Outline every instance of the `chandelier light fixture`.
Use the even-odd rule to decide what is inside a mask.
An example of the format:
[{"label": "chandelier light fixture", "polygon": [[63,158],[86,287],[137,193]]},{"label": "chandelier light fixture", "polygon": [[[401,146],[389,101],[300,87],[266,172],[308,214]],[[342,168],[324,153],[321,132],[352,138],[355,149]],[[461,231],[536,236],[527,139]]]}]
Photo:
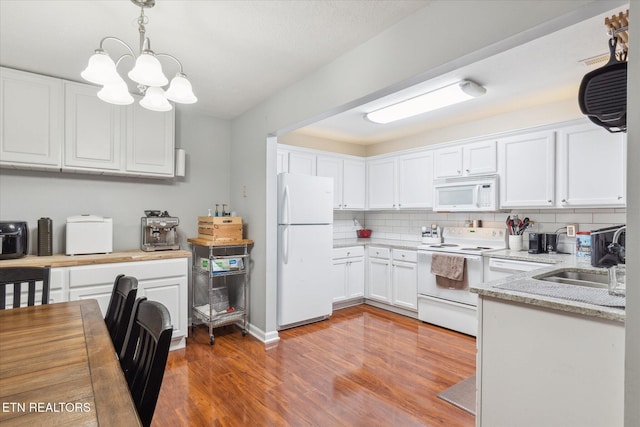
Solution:
[{"label": "chandelier light fixture", "polygon": [[431,91],[374,111],[366,113],[365,117],[372,122],[380,124],[384,124],[421,114],[451,105],[480,96],[486,93],[486,89],[470,80],[463,80]]},{"label": "chandelier light fixture", "polygon": [[[135,101],[129,92],[127,84],[116,69],[125,58],[129,58],[135,62],[134,67],[127,74],[130,79],[137,83],[138,90],[144,97],[139,101],[142,107],[155,111],[168,111],[173,108],[169,100],[179,103],[190,104],[197,102],[190,83],[183,72],[182,63],[172,55],[152,52],[149,38],[145,37],[146,31],[145,26],[148,22],[148,18],[144,14],[144,9],[155,6],[155,0],[130,0],[141,9],[138,24],[140,38],[139,55],[136,55],[131,47],[119,38],[109,36],[102,39],[99,47],[89,59],[88,66],[81,74],[82,78],[92,83],[104,86],[96,95],[102,100],[109,103],[119,105],[129,105]],[[166,91],[162,88],[170,82],[163,73],[159,58],[170,58],[178,64],[179,70]],[[125,47],[129,51],[119,57],[115,62],[103,48],[105,41],[116,41]]]}]

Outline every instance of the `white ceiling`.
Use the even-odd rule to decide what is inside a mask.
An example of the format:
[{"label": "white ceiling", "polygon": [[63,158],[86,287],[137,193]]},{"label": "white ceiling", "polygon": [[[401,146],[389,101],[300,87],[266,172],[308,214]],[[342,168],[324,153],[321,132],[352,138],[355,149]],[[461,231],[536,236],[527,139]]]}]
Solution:
[{"label": "white ceiling", "polygon": [[[144,12],[149,19],[146,29],[153,51],[171,54],[180,60],[199,100],[193,108],[218,118],[234,118],[320,67],[369,39],[428,4],[427,0],[347,1],[304,0],[210,1],[156,0],[156,6]],[[104,36],[115,36],[126,42],[137,52],[139,41],[137,19],[141,9],[128,0],[73,1],[0,0],[0,65],[80,81],[80,72],[87,66],[87,61]],[[104,45],[114,59],[125,53],[124,47],[113,43]],[[169,78],[177,70],[177,64],[162,62]]]},{"label": "white ceiling", "polygon": [[[197,104],[179,108],[192,109],[220,118],[234,118],[323,65],[338,57],[427,5],[430,0],[283,0],[231,1],[157,0],[156,7],[144,11],[149,19],[147,34],[155,51],[174,55],[181,61],[199,99]],[[605,17],[624,9],[619,8],[518,47],[437,77],[396,94],[366,104],[299,130],[303,133],[352,143],[369,144],[391,140],[436,128],[565,99],[576,98],[582,75],[604,63],[586,66],[579,60],[607,53],[607,39],[603,23]],[[139,9],[128,0],[72,1],[0,0],[0,65],[80,81],[79,73],[85,68],[88,58],[104,36],[120,37],[137,50],[138,39],[137,20]],[[377,125],[363,120],[364,113],[395,102],[403,95],[429,90],[464,78],[471,79],[486,87],[487,94],[471,101],[393,124]],[[115,58],[125,52],[117,44],[105,44]],[[169,62],[164,65],[168,76],[177,71],[177,67]]]},{"label": "white ceiling", "polygon": [[[396,139],[427,131],[509,112],[571,99],[575,101],[577,109],[579,87],[584,75],[590,71],[605,65],[609,58],[608,37],[603,19],[629,8],[625,6],[615,9],[517,47],[442,75],[393,94],[362,105],[295,131],[305,134],[345,142],[367,145]],[[384,125],[373,123],[363,118],[364,114],[463,79],[472,80],[488,89],[486,94],[478,98],[442,109]],[[583,60],[599,56],[603,61],[588,65]]]}]

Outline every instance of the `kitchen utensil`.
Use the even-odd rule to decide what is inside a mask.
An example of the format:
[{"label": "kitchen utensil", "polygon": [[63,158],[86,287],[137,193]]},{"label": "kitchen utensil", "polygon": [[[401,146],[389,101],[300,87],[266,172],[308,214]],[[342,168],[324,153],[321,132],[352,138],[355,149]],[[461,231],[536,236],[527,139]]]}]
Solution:
[{"label": "kitchen utensil", "polygon": [[511,216],[508,216],[506,220],[506,223],[509,234],[512,235],[513,233],[513,221],[511,218]]},{"label": "kitchen utensil", "polygon": [[368,238],[371,236],[372,232],[372,230],[370,229],[359,229],[361,230],[357,230],[357,236],[360,238]]},{"label": "kitchen utensil", "polygon": [[622,55],[621,61],[616,57],[617,37],[612,37],[609,41],[610,61],[602,67],[588,73],[584,76],[579,89],[579,105],[583,114],[587,115],[592,122],[612,132],[626,131],[627,65],[625,51]]}]

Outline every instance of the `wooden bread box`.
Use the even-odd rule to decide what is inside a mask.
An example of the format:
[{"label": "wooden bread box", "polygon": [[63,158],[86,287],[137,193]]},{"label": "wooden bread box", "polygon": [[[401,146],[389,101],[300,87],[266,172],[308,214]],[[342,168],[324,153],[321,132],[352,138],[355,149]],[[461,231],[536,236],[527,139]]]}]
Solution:
[{"label": "wooden bread box", "polygon": [[217,242],[242,240],[243,228],[242,221],[242,217],[237,217],[225,216],[221,217],[209,216],[198,216],[198,238],[201,239]]}]

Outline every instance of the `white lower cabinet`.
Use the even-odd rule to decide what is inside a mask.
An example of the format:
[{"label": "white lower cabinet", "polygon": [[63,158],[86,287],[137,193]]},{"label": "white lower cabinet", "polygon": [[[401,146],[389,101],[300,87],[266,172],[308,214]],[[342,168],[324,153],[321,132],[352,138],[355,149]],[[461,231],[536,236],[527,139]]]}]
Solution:
[{"label": "white lower cabinet", "polygon": [[366,298],[386,303],[391,303],[391,271],[390,248],[376,247],[371,246],[367,248],[367,266],[366,289]]},{"label": "white lower cabinet", "polygon": [[387,307],[400,309],[399,313],[410,315],[417,312],[417,252],[413,250],[392,249],[384,247],[370,246],[367,250],[366,298],[371,301],[383,303]]},{"label": "white lower cabinet", "polygon": [[623,426],[624,410],[625,330],[624,323],[486,297],[479,297],[478,372],[478,411],[475,422],[478,427],[509,426],[533,427],[546,426],[581,427],[588,426]]},{"label": "white lower cabinet", "polygon": [[365,278],[364,259],[364,248],[361,246],[353,246],[355,247],[337,248],[333,250],[332,282],[334,286],[333,297],[333,304],[342,303],[353,300],[360,303],[364,296]]},{"label": "white lower cabinet", "polygon": [[69,301],[92,298],[97,299],[104,316],[108,306],[115,279],[120,273],[138,278],[138,289],[137,296],[160,302],[167,307],[170,314],[173,327],[171,350],[184,347],[188,329],[188,301],[187,297],[188,273],[188,258],[179,258],[175,259],[131,262],[57,268],[53,270],[65,276],[68,283]]},{"label": "white lower cabinet", "polygon": [[417,252],[413,251],[392,249],[392,304],[404,308],[417,311]]}]

